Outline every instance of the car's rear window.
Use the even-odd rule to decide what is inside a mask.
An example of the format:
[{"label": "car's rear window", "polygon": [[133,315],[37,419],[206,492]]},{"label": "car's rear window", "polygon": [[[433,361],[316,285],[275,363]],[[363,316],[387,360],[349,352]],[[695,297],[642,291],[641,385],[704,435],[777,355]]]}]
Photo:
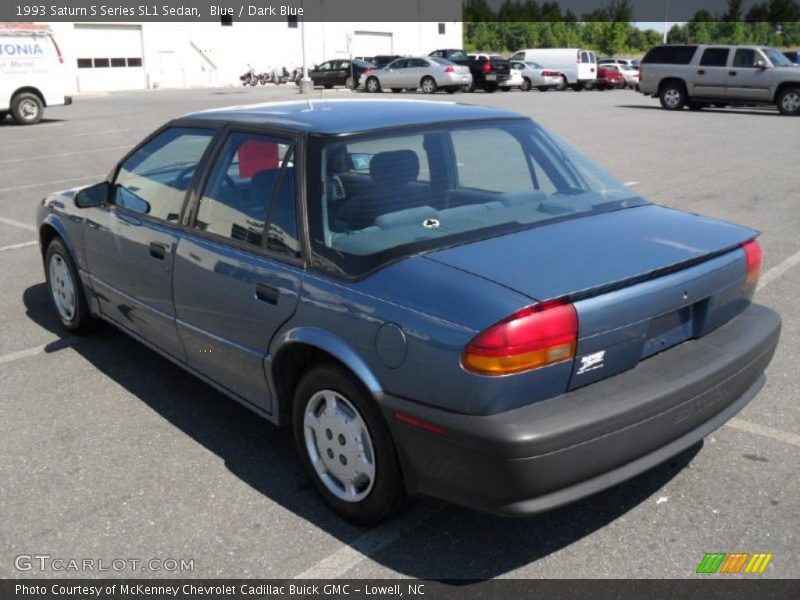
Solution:
[{"label": "car's rear window", "polygon": [[350,276],[359,276],[391,260],[424,251],[493,236],[591,212],[624,207],[636,195],[576,151],[527,119],[514,120],[428,126],[386,133],[330,138],[315,138],[318,148],[312,147],[309,157],[309,228],[315,263]]},{"label": "car's rear window", "polygon": [[648,52],[642,60],[643,64],[653,63],[660,64],[689,64],[698,46],[668,46],[659,46],[652,49]]}]

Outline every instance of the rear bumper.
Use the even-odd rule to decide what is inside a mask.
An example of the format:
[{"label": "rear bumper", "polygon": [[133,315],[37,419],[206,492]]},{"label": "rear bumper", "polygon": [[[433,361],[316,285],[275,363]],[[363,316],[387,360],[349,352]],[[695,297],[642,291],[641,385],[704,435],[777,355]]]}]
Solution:
[{"label": "rear bumper", "polygon": [[[409,492],[427,494],[481,510],[509,516],[520,516],[545,511],[603,490],[651,468],[690,447],[731,418],[755,396],[763,384],[763,372],[776,349],[781,323],[777,313],[753,304],[733,320],[699,340],[690,341],[643,361],[634,369],[546,401],[494,415],[480,416],[450,413],[387,395],[379,399],[397,443]],[[447,429],[449,436],[440,436],[394,420],[396,410]]]}]

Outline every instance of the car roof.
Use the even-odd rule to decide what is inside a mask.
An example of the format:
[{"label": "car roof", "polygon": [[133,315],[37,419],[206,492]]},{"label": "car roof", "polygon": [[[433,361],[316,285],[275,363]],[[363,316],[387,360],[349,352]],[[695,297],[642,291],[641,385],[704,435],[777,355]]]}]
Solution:
[{"label": "car roof", "polygon": [[335,134],[362,132],[380,129],[449,122],[501,119],[528,119],[524,115],[501,109],[443,101],[365,99],[328,99],[322,100],[310,99],[301,101],[275,102],[213,109],[186,115],[181,119],[203,121],[226,121],[244,124],[269,125],[279,128],[308,133]]}]

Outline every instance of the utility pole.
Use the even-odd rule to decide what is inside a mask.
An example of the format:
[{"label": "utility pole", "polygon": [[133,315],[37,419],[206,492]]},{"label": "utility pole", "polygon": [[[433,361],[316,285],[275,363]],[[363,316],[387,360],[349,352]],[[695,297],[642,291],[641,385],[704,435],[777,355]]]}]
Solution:
[{"label": "utility pole", "polygon": [[301,30],[302,60],[302,77],[298,85],[300,94],[307,94],[313,92],[313,84],[308,75],[308,69],[306,45],[305,32],[305,18],[301,16],[298,16],[299,25]]},{"label": "utility pole", "polygon": [[668,30],[669,26],[668,17],[668,12],[669,0],[665,0],[664,11],[664,21],[663,38],[663,42],[665,45],[668,41]]}]

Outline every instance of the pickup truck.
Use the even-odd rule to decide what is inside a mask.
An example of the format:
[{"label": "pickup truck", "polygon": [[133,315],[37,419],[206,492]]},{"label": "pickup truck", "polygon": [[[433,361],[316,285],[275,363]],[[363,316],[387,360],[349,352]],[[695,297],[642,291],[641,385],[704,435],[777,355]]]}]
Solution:
[{"label": "pickup truck", "polygon": [[499,85],[510,77],[511,73],[510,61],[498,55],[476,54],[474,59],[470,58],[464,49],[441,49],[431,52],[429,56],[447,59],[456,64],[469,67],[472,77],[472,83],[464,88],[467,91],[474,92],[478,87],[487,92],[494,92],[498,89]]},{"label": "pickup truck", "polygon": [[658,46],[650,50],[641,61],[639,89],[643,94],[659,98],[664,109],[679,110],[686,106],[692,110],[699,110],[707,106],[723,107],[728,106],[776,105],[781,113],[787,115],[800,115],[800,70],[775,48],[761,46],[699,45]]}]

